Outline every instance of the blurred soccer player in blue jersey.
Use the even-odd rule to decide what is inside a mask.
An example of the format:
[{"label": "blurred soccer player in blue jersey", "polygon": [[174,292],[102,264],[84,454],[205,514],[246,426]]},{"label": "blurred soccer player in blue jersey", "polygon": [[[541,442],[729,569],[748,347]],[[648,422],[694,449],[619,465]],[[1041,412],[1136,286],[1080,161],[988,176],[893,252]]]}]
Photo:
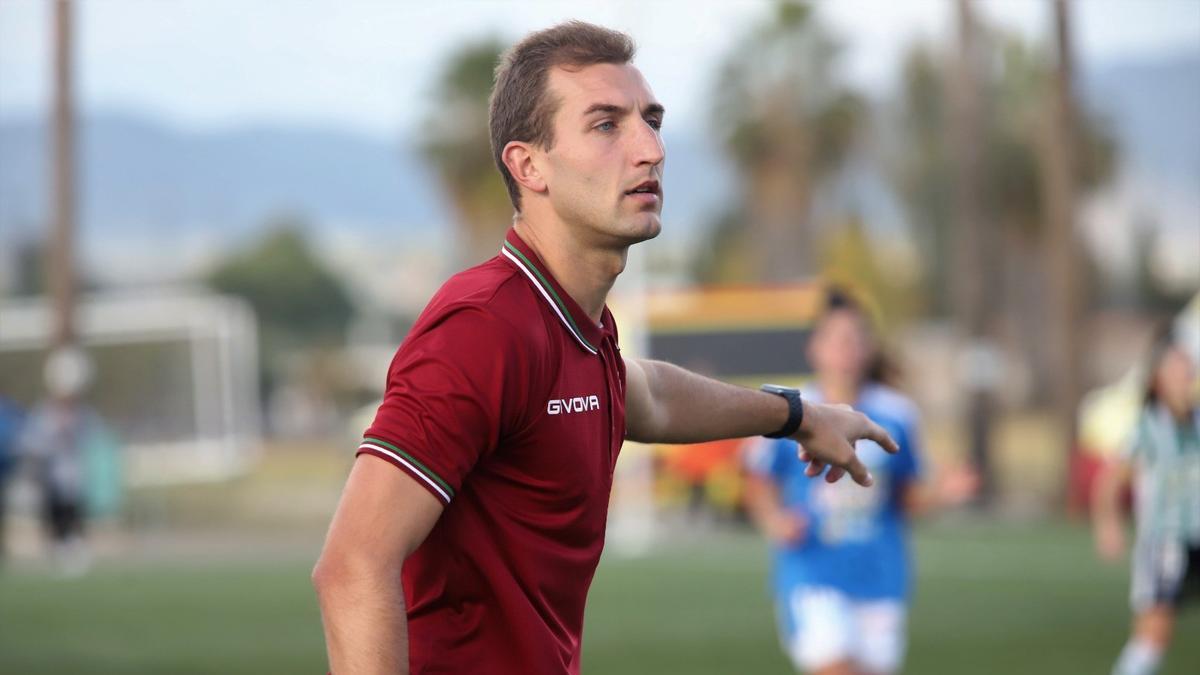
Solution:
[{"label": "blurred soccer player in blue jersey", "polygon": [[[900,669],[906,645],[906,606],[910,585],[910,567],[907,543],[907,515],[929,500],[917,488],[923,465],[918,413],[911,401],[883,383],[882,363],[868,316],[847,294],[830,290],[826,309],[812,332],[807,353],[816,377],[803,392],[804,399],[853,406],[881,424],[901,446],[894,456],[868,443],[859,443],[858,452],[877,482],[872,490],[820,479],[798,453],[800,449],[794,441],[762,439],[747,452],[747,506],[753,520],[772,543],[774,589],[780,635],[785,650],[798,671],[823,675],[892,673]],[[959,492],[966,497],[970,481],[960,481]]]}]

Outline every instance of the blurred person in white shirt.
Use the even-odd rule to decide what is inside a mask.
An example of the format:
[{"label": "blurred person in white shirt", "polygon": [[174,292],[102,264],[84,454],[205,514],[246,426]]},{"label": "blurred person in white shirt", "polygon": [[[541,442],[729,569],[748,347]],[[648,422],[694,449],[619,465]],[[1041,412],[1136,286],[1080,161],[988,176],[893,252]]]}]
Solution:
[{"label": "blurred person in white shirt", "polygon": [[1133,479],[1136,534],[1132,554],[1131,604],[1134,616],[1131,634],[1114,667],[1113,675],[1149,675],[1156,672],[1172,639],[1177,613],[1185,601],[1200,596],[1200,409],[1197,404],[1197,363],[1170,328],[1161,329],[1151,350],[1142,412],[1124,451],[1102,470],[1092,501],[1097,552],[1106,560],[1120,560],[1126,549],[1126,534],[1119,514],[1122,488]]}]

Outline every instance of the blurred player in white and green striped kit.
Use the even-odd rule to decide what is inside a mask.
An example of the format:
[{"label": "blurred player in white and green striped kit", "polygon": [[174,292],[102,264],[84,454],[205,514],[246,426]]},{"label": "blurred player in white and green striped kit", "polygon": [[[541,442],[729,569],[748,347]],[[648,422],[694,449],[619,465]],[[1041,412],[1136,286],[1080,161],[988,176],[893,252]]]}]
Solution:
[{"label": "blurred player in white and green striped kit", "polygon": [[1162,330],[1155,341],[1148,364],[1145,403],[1134,432],[1123,453],[1102,472],[1094,497],[1095,532],[1098,551],[1106,559],[1119,559],[1126,545],[1120,514],[1121,490],[1130,477],[1134,477],[1136,537],[1132,555],[1131,603],[1134,614],[1132,633],[1113,669],[1114,675],[1147,675],[1155,673],[1172,638],[1176,615],[1184,601],[1200,596],[1200,410],[1197,406],[1197,364],[1187,345],[1176,340],[1171,330]]}]

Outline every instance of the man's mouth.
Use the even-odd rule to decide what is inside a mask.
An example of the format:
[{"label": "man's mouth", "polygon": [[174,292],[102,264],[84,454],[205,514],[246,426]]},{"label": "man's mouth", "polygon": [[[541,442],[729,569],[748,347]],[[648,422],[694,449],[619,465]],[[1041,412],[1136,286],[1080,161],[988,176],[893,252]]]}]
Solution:
[{"label": "man's mouth", "polygon": [[646,180],[630,190],[626,191],[625,195],[636,195],[640,194],[651,195],[661,197],[660,183],[656,180]]}]

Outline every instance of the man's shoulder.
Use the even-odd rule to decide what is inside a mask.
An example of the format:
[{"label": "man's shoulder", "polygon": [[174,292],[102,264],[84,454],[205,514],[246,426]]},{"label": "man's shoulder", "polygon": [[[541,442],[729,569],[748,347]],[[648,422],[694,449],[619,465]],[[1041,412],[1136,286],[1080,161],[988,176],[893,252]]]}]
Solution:
[{"label": "man's shoulder", "polygon": [[497,256],[480,264],[457,273],[446,280],[434,295],[429,304],[431,308],[440,306],[463,305],[489,306],[498,298],[503,300],[511,295],[511,287],[517,279],[516,269]]},{"label": "man's shoulder", "polygon": [[513,266],[501,258],[497,257],[454,275],[443,284],[430,300],[414,329],[430,329],[443,324],[451,317],[487,332],[488,337],[496,338],[499,331],[527,338],[531,330],[542,322],[529,320],[529,313],[537,311],[536,298],[530,290],[527,283]]}]

